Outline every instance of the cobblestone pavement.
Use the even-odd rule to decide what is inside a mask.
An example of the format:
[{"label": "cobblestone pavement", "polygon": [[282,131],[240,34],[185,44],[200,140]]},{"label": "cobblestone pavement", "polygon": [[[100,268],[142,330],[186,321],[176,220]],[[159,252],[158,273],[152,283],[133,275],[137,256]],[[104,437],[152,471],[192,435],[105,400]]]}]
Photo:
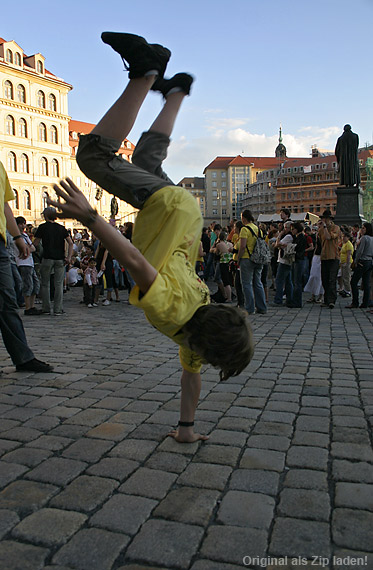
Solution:
[{"label": "cobblestone pavement", "polygon": [[78,303],[81,292],[77,289],[66,294],[66,316],[24,317],[28,340],[38,357],[56,365],[54,374],[16,373],[1,344],[0,463],[0,567],[5,570],[70,570],[139,570],[144,568],[206,570],[232,570],[238,568],[326,568],[341,570],[373,568],[373,455],[372,446],[373,392],[372,354],[373,340],[372,316],[363,310],[347,311],[341,299],[333,311],[308,304],[302,309],[271,308],[266,315],[253,315],[252,320],[257,345],[254,360],[241,376],[219,383],[216,371],[208,367],[203,373],[203,389],[197,413],[197,430],[211,435],[209,442],[181,445],[165,435],[178,422],[180,370],[176,346],[149,326],[140,311],[124,302],[91,310]]}]

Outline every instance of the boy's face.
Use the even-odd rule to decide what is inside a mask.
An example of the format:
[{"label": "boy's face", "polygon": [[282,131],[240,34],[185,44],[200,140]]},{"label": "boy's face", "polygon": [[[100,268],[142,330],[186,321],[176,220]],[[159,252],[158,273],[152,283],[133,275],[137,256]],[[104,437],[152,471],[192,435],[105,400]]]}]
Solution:
[{"label": "boy's face", "polygon": [[94,260],[90,260],[89,265],[91,268],[95,268],[96,266],[96,261]]}]

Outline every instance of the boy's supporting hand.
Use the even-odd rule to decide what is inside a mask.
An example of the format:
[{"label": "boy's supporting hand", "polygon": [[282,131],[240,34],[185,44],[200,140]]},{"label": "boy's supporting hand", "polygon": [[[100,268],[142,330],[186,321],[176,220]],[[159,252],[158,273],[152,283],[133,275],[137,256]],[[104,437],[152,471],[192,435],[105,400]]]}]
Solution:
[{"label": "boy's supporting hand", "polygon": [[55,201],[51,200],[49,196],[47,199],[47,203],[61,211],[58,215],[60,217],[76,219],[85,224],[92,217],[92,213],[96,213],[80,190],[73,182],[70,178],[66,178],[66,180],[60,180],[60,186],[54,183],[53,187],[57,195],[66,202]]},{"label": "boy's supporting hand", "polygon": [[209,436],[202,435],[193,431],[193,428],[187,428],[179,427],[179,428],[168,433],[167,435],[174,438],[177,442],[182,443],[193,443],[200,440],[204,441],[209,439]]}]

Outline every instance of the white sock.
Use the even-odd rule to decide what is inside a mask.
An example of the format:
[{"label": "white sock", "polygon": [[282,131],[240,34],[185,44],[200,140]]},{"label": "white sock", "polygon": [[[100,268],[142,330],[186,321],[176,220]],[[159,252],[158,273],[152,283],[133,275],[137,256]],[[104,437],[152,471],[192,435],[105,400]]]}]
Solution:
[{"label": "white sock", "polygon": [[166,97],[171,94],[179,92],[184,92],[184,90],[180,87],[177,86],[172,88],[166,93],[165,97]]},{"label": "white sock", "polygon": [[156,70],[151,70],[147,72],[144,75],[144,77],[146,77],[154,75],[158,75],[160,73]]}]

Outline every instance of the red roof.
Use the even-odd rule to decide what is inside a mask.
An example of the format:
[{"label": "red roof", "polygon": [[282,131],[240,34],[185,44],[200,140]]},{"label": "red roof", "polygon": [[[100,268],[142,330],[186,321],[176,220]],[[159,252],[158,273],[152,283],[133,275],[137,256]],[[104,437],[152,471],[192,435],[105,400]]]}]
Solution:
[{"label": "red roof", "polygon": [[226,169],[230,166],[253,166],[253,168],[258,168],[262,169],[275,167],[279,165],[283,160],[276,157],[244,157],[240,155],[235,156],[237,157],[217,157],[204,169],[204,173],[209,169]]},{"label": "red roof", "polygon": [[90,133],[95,126],[95,124],[88,123],[71,119],[69,122],[69,132],[75,132],[79,134],[86,134]]}]

